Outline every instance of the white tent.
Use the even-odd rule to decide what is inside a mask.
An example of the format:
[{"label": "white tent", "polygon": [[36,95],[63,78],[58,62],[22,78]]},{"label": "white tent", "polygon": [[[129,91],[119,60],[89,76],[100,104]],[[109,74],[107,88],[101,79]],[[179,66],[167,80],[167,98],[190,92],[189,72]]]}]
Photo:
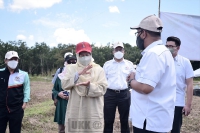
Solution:
[{"label": "white tent", "polygon": [[171,36],[175,36],[180,38],[181,42],[181,47],[179,53],[181,55],[189,59],[190,60],[196,61],[200,61],[200,40],[199,42],[200,36],[200,16],[190,15],[174,13],[160,12],[160,17],[163,23],[163,29],[161,37],[165,45],[167,37]]},{"label": "white tent", "polygon": [[194,77],[200,77],[200,68],[196,70],[194,72]]}]

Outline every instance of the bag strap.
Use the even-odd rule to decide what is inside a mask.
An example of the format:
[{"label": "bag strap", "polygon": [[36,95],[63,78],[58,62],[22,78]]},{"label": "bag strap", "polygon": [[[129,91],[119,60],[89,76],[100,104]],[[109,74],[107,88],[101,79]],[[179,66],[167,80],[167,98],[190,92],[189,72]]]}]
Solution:
[{"label": "bag strap", "polygon": [[59,73],[62,73],[63,67],[60,67],[60,69]]}]

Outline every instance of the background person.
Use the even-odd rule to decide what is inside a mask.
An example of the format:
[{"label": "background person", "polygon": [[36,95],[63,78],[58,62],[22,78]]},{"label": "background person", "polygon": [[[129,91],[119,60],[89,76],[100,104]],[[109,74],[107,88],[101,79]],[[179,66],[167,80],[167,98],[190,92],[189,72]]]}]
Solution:
[{"label": "background person", "polygon": [[5,55],[5,60],[6,67],[2,69],[0,69],[0,116],[0,133],[5,133],[6,131],[8,121],[9,123],[9,129],[10,133],[19,133],[21,132],[22,120],[24,115],[24,111],[26,107],[27,102],[30,100],[30,83],[28,73],[19,69],[18,68],[19,57],[17,52],[13,51],[8,51]]},{"label": "background person", "polygon": [[113,131],[113,126],[115,118],[116,110],[117,107],[120,115],[121,131],[123,133],[130,133],[129,128],[128,119],[129,115],[130,99],[130,93],[128,88],[127,81],[126,81],[128,76],[131,72],[135,72],[135,70],[132,62],[125,59],[124,60],[124,55],[125,51],[124,50],[124,46],[122,42],[118,42],[114,44],[113,48],[113,52],[114,58],[111,60],[106,62],[103,67],[105,72],[108,83],[108,87],[105,95],[104,96],[104,120],[105,122],[104,133],[112,133]]},{"label": "background person", "polygon": [[[54,118],[54,122],[57,122],[58,124],[58,129],[59,133],[64,133],[65,131],[65,127],[64,125],[65,121],[65,117],[67,106],[68,99],[69,95],[69,92],[63,90],[61,86],[61,80],[57,77],[52,90],[54,99],[54,103],[56,107]],[[66,67],[71,64],[76,64],[76,57],[72,56],[74,55],[68,54],[65,58],[65,67]],[[65,68],[61,69],[64,70],[64,69]]]},{"label": "background person", "polygon": [[[192,102],[193,92],[193,78],[194,76],[193,69],[189,60],[186,58],[178,54],[178,52],[180,48],[181,42],[179,38],[173,36],[169,36],[171,37],[168,37],[166,42],[166,46],[170,51],[171,52],[174,59],[175,66],[176,70],[176,93],[175,112],[174,116],[173,127],[171,133],[180,133],[180,131],[182,123],[182,115],[183,113],[186,117],[187,116],[190,114]],[[187,90],[187,100],[185,104],[185,93]]]},{"label": "background person", "polygon": [[[75,64],[77,62],[76,57],[75,58],[71,52],[67,52],[66,54],[65,52],[64,59],[64,67],[62,67],[58,68],[56,72],[53,76],[52,83],[55,84],[55,82],[58,76],[58,74],[63,72],[66,65],[69,64]],[[57,101],[57,99],[55,99],[53,93],[52,94],[52,100],[54,101],[54,105],[56,105]]]},{"label": "background person", "polygon": [[[64,58],[65,62],[64,60],[64,67],[62,67],[58,68],[56,72],[53,77],[52,82],[54,84],[59,73],[61,73],[64,69],[63,68],[68,64],[75,64],[77,60],[76,60],[75,56],[74,58],[73,55],[74,54],[70,52],[66,52],[68,53],[65,53]],[[73,57],[72,59],[68,61],[70,61],[71,62],[67,63],[68,60],[70,56],[71,57]],[[67,57],[67,58],[66,59],[66,57]]]}]

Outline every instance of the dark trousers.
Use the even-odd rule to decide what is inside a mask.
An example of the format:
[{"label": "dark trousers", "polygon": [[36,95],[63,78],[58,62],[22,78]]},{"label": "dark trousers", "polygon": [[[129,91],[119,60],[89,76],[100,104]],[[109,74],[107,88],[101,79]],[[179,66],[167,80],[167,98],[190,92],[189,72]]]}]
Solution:
[{"label": "dark trousers", "polygon": [[104,96],[104,123],[105,121],[104,133],[112,133],[113,131],[113,126],[115,118],[116,108],[117,107],[118,107],[119,115],[120,115],[121,133],[130,133],[129,128],[128,119],[129,115],[130,101],[130,92],[128,90],[120,91],[120,93],[118,93],[109,89],[107,89],[107,91],[105,95]]},{"label": "dark trousers", "polygon": [[144,122],[143,129],[139,129],[139,128],[133,126],[133,129],[134,133],[165,133],[163,132],[155,132],[146,130],[146,119]]},{"label": "dark trousers", "polygon": [[180,133],[180,131],[182,124],[182,113],[183,107],[175,106],[174,118],[173,125],[171,133]]},{"label": "dark trousers", "polygon": [[25,110],[22,109],[18,110],[14,112],[9,113],[7,110],[5,111],[6,110],[2,111],[0,109],[0,133],[5,133],[7,126],[8,121],[9,123],[9,129],[10,133],[21,133],[21,129],[22,121],[24,115],[24,111]]}]

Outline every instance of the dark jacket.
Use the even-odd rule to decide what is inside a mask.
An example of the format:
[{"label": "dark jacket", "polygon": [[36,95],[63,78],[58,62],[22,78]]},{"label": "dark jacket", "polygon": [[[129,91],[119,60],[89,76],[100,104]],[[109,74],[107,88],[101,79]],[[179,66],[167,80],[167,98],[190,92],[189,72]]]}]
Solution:
[{"label": "dark jacket", "polygon": [[28,75],[26,72],[22,71],[17,68],[15,69],[14,73],[10,74],[8,68],[2,68],[4,69],[0,69],[0,111],[6,108],[9,112],[13,112],[19,109],[21,109],[24,102],[28,102],[30,99],[30,83]]}]

